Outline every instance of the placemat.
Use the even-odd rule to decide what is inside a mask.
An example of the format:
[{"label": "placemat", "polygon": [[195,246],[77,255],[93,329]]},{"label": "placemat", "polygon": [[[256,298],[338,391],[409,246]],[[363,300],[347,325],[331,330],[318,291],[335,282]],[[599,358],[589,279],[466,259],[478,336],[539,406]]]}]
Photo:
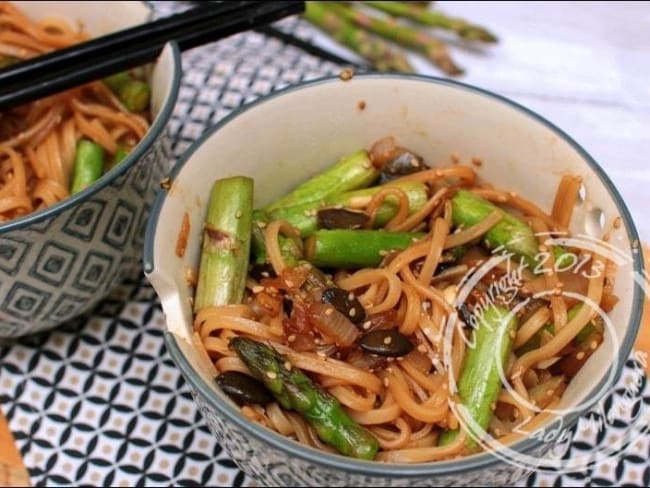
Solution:
[{"label": "placemat", "polygon": [[[0,400],[34,485],[182,485],[255,486],[255,482],[240,472],[215,441],[195,407],[185,383],[166,352],[163,341],[164,320],[154,292],[141,275],[126,281],[90,314],[72,321],[55,331],[21,339],[14,344],[0,347]],[[237,107],[263,95],[299,81],[336,73],[340,68],[257,33],[247,33],[183,54],[185,74],[174,118],[170,124],[176,157],[181,154],[205,129]],[[617,485],[650,486],[650,436],[630,431],[630,420],[643,414],[647,428],[650,393],[641,357],[630,357],[617,387],[592,411],[582,419],[559,448],[567,458],[624,440],[632,433],[634,439],[619,457],[603,462],[596,459],[590,469],[560,474],[550,472],[536,473],[525,480],[528,486]],[[279,27],[309,38],[311,28],[291,19],[280,23]],[[162,13],[179,5],[162,3],[155,6]]]}]

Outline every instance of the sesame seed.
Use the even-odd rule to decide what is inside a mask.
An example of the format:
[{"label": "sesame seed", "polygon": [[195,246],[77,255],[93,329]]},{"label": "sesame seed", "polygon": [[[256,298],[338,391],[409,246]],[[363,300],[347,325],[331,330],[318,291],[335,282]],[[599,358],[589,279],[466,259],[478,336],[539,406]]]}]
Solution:
[{"label": "sesame seed", "polygon": [[499,428],[495,428],[494,431],[495,436],[499,437],[502,435],[502,431]]},{"label": "sesame seed", "polygon": [[260,292],[264,291],[264,287],[259,285],[252,287],[252,292],[255,294],[262,293]]},{"label": "sesame seed", "polygon": [[549,390],[546,391],[546,395],[550,397],[551,396],[554,394],[554,391],[549,389]]},{"label": "sesame seed", "polygon": [[291,371],[292,367],[292,364],[288,361],[287,360],[284,364],[285,369],[288,369],[286,370]]},{"label": "sesame seed", "polygon": [[348,314],[350,317],[354,317],[356,314],[356,310],[357,309],[353,308],[349,310]]},{"label": "sesame seed", "polygon": [[513,340],[516,336],[516,332],[513,330],[512,329],[509,333],[509,335]]},{"label": "sesame seed", "polygon": [[597,349],[598,345],[598,342],[595,340],[593,340],[590,345],[590,348],[593,350]]},{"label": "sesame seed", "polygon": [[258,227],[263,229],[264,228],[267,226],[267,223],[263,221],[258,221],[257,223]]},{"label": "sesame seed", "polygon": [[296,285],[290,280],[285,280],[285,283],[288,288],[292,288]]},{"label": "sesame seed", "polygon": [[496,409],[496,403],[494,402],[490,404],[490,410],[493,411]]},{"label": "sesame seed", "polygon": [[261,274],[262,277],[269,278],[270,276],[270,275],[267,271],[263,271]]},{"label": "sesame seed", "polygon": [[384,386],[387,388],[389,387],[390,383],[390,381],[388,377],[385,377],[383,381]]},{"label": "sesame seed", "polygon": [[516,409],[513,413],[513,417],[516,419],[518,419],[520,415],[520,412],[517,410]]},{"label": "sesame seed", "polygon": [[362,326],[363,329],[366,330],[370,328],[372,324],[372,323],[369,319],[368,321],[364,322]]},{"label": "sesame seed", "polygon": [[419,165],[419,163],[417,159],[415,158],[411,158],[410,162],[411,166],[417,168]]},{"label": "sesame seed", "polygon": [[419,346],[418,344],[417,350],[421,353],[426,353],[427,351],[426,347],[422,344],[420,344]]},{"label": "sesame seed", "polygon": [[310,215],[310,210],[306,210],[302,213],[306,216],[309,217]]},{"label": "sesame seed", "polygon": [[382,249],[382,250],[379,251],[379,255],[383,257],[387,256],[388,252],[387,251]]},{"label": "sesame seed", "polygon": [[585,353],[581,351],[582,352],[580,352],[576,354],[576,358],[577,360],[581,360],[585,357]]},{"label": "sesame seed", "polygon": [[267,377],[271,379],[275,379],[277,378],[277,374],[275,372],[271,371],[267,371],[266,373]]},{"label": "sesame seed", "polygon": [[325,315],[329,316],[333,314],[334,313],[334,309],[332,308],[327,308],[324,313],[325,313]]},{"label": "sesame seed", "polygon": [[426,327],[422,329],[423,333],[428,336],[429,335],[430,335],[432,331],[431,330],[429,327]]},{"label": "sesame seed", "polygon": [[544,245],[541,245],[538,247],[539,251],[544,252],[545,252],[549,249]]},{"label": "sesame seed", "polygon": [[237,210],[235,216],[237,219],[241,218],[242,214],[241,210]]},{"label": "sesame seed", "polygon": [[292,334],[288,336],[287,339],[288,342],[294,342],[296,339],[296,335]]},{"label": "sesame seed", "polygon": [[347,297],[349,301],[353,301],[355,298],[355,296],[353,292],[350,292]]},{"label": "sesame seed", "polygon": [[384,344],[387,345],[391,344],[392,340],[393,339],[389,336],[387,337],[385,337],[383,341]]},{"label": "sesame seed", "polygon": [[317,351],[317,355],[321,358],[326,358],[326,356],[325,352],[321,351]]}]

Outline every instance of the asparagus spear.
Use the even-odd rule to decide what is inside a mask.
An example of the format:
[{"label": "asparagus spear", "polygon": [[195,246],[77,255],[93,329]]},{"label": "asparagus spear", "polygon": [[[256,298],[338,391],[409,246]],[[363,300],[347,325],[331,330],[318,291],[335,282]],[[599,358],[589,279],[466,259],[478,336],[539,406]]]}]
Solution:
[{"label": "asparagus spear", "polygon": [[366,31],[359,29],[352,24],[337,15],[320,2],[307,1],[304,15],[307,20],[367,60],[379,71],[413,72],[413,68],[403,54],[394,50],[389,44],[382,40],[370,36]]},{"label": "asparagus spear", "polygon": [[[500,371],[504,371],[505,364],[510,354],[513,336],[518,324],[516,317],[505,308],[491,303],[480,316],[476,316],[477,325],[473,332],[472,341],[473,345],[466,354],[458,384],[458,395],[468,414],[484,432],[487,428],[501,387]],[[449,445],[458,434],[458,430],[442,432],[438,445]],[[466,446],[472,447],[477,444],[469,437]],[[475,436],[480,436],[482,431],[474,432]]]},{"label": "asparagus spear", "polygon": [[371,16],[355,9],[335,2],[327,2],[326,7],[344,19],[379,36],[422,54],[447,74],[452,75],[462,74],[463,70],[456,65],[450,56],[443,42],[415,29],[403,24]]},{"label": "asparagus spear", "polygon": [[423,25],[437,27],[455,32],[461,37],[468,40],[475,40],[490,43],[496,42],[498,40],[496,36],[483,27],[472,24],[462,19],[450,17],[440,12],[422,8],[418,6],[409,5],[409,2],[386,1],[364,1],[364,3],[369,6],[387,13],[393,16],[406,18]]},{"label": "asparagus spear", "polygon": [[128,155],[130,151],[129,150],[126,146],[120,145],[114,155],[111,161],[110,166],[111,169],[116,166],[124,160]]},{"label": "asparagus spear", "polygon": [[[251,253],[256,264],[262,264],[267,262],[267,258],[265,241],[263,228],[267,225],[270,220],[267,214],[261,210],[254,210],[252,216]],[[302,241],[292,238],[280,235],[278,239],[280,250],[286,264],[290,266],[295,266],[302,257]]]},{"label": "asparagus spear", "polygon": [[[269,213],[271,220],[283,220],[289,223],[300,231],[303,237],[309,237],[317,228],[317,212],[320,208],[341,206],[345,208],[359,208],[365,206],[370,201],[372,197],[387,186],[397,187],[405,193],[409,201],[409,212],[413,213],[422,208],[427,200],[427,188],[422,182],[398,182],[329,196],[322,200],[296,206],[279,208]],[[375,218],[375,226],[380,227],[386,224],[390,219],[394,217],[398,210],[397,200],[394,196],[390,195],[379,208]]]},{"label": "asparagus spear", "polygon": [[299,369],[291,367],[287,360],[271,347],[247,338],[237,337],[231,340],[230,345],[255,376],[262,381],[284,408],[294,410],[303,416],[316,431],[319,438],[345,455],[368,460],[374,459],[379,447],[376,439],[366,430],[349,417],[335,398],[319,388]]},{"label": "asparagus spear", "polygon": [[128,72],[121,72],[104,79],[104,81],[119,98],[126,108],[132,112],[141,112],[149,106],[151,91],[148,83],[132,78]]},{"label": "asparagus spear", "polygon": [[250,249],[253,193],[253,179],[239,176],[217,180],[212,187],[205,224],[198,281],[194,305],[195,313],[206,307],[242,302],[244,290]]},{"label": "asparagus spear", "polygon": [[267,213],[285,207],[289,207],[317,201],[341,193],[366,187],[376,180],[379,174],[377,170],[372,164],[367,151],[361,150],[341,159],[338,163],[303,183],[288,194],[264,208]]},{"label": "asparagus spear", "polygon": [[70,190],[71,194],[78,193],[96,181],[102,176],[103,170],[104,151],[101,146],[91,141],[85,139],[81,139],[77,146],[73,171],[73,177]]},{"label": "asparagus spear", "polygon": [[[502,248],[518,257],[522,258],[533,270],[536,265],[536,256],[538,252],[538,242],[531,228],[522,221],[503,211],[504,216],[501,221],[492,227],[485,235],[485,243],[489,249]],[[468,227],[478,223],[493,212],[499,210],[494,204],[467,190],[459,190],[452,200],[452,219],[455,226]]]},{"label": "asparagus spear", "polygon": [[379,230],[341,230],[320,230],[313,233],[305,242],[305,258],[315,266],[341,268],[351,268],[378,267],[386,253],[392,250],[404,250],[416,240],[424,237],[425,233],[399,232],[390,232]]}]

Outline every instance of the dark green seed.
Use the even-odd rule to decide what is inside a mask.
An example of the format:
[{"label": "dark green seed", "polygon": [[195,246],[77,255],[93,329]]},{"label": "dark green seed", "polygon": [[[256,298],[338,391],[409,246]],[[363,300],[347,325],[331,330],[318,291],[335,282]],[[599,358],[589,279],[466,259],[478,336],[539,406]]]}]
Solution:
[{"label": "dark green seed", "polygon": [[359,340],[359,346],[365,351],[370,353],[388,357],[400,357],[409,353],[414,349],[414,345],[410,342],[408,338],[395,329],[377,329],[364,334]]},{"label": "dark green seed", "polygon": [[216,377],[216,381],[219,387],[232,399],[238,404],[256,404],[265,405],[273,401],[272,396],[263,384],[249,375],[234,371],[230,371],[223,373]]},{"label": "dark green seed", "polygon": [[366,319],[366,314],[365,310],[361,304],[353,294],[340,288],[333,287],[331,288],[327,288],[322,294],[321,302],[333,305],[332,306],[355,324],[362,324]]}]

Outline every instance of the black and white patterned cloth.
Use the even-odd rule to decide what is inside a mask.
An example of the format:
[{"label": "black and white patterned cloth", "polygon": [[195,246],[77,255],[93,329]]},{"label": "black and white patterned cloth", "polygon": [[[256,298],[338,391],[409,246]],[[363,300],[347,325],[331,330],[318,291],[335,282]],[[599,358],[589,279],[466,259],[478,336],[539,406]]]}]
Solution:
[{"label": "black and white patterned cloth", "polygon": [[[92,312],[71,322],[61,328],[0,346],[0,404],[10,423],[34,485],[185,485],[252,486],[256,483],[248,478],[223,454],[194,405],[184,381],[167,354],[163,341],[164,319],[154,292],[141,275],[124,283]],[[171,128],[177,157],[208,127],[240,105],[295,82],[337,73],[340,68],[257,33],[247,33],[183,54],[185,75]],[[647,433],[636,437],[619,456],[604,462],[595,459],[590,469],[566,473],[540,472],[527,479],[528,486],[650,485],[650,437]],[[566,446],[565,459],[619,441],[629,429],[625,418],[610,422],[607,429],[588,428],[603,416],[596,410],[581,419]],[[645,375],[639,375],[637,362],[630,360],[615,390],[605,398],[603,413],[617,408],[624,401],[634,415],[650,406],[650,392]],[[308,38],[311,28],[295,21],[283,21],[279,26]],[[179,7],[173,3],[156,4],[159,12]]]}]

